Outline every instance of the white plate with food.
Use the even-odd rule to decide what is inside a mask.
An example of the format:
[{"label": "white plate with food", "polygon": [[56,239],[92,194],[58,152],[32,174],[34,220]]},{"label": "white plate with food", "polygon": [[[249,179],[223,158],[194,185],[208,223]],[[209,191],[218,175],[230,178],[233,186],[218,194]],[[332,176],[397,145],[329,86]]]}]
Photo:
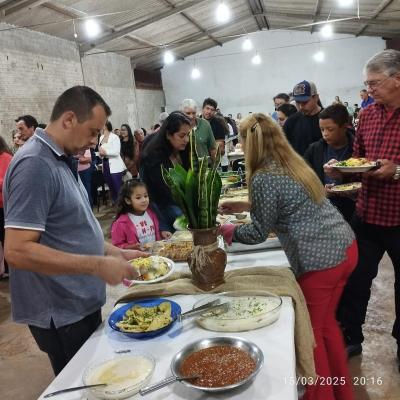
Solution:
[{"label": "white plate with food", "polygon": [[347,160],[341,161],[331,165],[332,167],[341,172],[346,173],[355,173],[366,172],[376,167],[377,167],[377,163],[369,160],[365,158],[351,158]]},{"label": "white plate with food", "polygon": [[166,257],[158,256],[152,256],[148,257],[142,257],[128,261],[139,273],[142,278],[141,280],[129,280],[125,279],[123,282],[126,286],[130,286],[133,284],[148,284],[157,282],[161,281],[165,279],[170,275],[171,275],[174,269],[174,262]]},{"label": "white plate with food", "polygon": [[349,183],[337,185],[330,187],[329,190],[330,192],[341,193],[351,193],[356,192],[360,190],[362,186],[362,183],[360,182],[351,182],[353,183]]}]

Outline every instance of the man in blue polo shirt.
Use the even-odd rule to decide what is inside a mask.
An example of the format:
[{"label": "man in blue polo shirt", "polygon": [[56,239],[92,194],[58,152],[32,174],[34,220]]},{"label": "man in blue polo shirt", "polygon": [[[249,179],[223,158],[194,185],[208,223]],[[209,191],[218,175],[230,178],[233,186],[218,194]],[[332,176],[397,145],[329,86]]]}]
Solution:
[{"label": "man in blue polo shirt", "polygon": [[362,89],[360,92],[360,97],[362,101],[361,104],[361,109],[363,109],[367,107],[375,102],[373,98],[370,96],[369,95],[366,89]]},{"label": "man in blue polo shirt", "polygon": [[10,266],[10,282],[12,313],[14,321],[27,324],[40,349],[48,354],[56,376],[101,323],[101,308],[105,301],[105,282],[118,285],[124,278],[131,279],[137,275],[125,260],[146,254],[134,250],[124,251],[104,242],[102,230],[89,205],[86,192],[77,172],[77,162],[73,156],[81,149],[96,144],[98,136],[111,112],[110,108],[96,92],[86,86],[76,86],[66,91],[57,99],[48,125],[45,130],[38,128],[33,136],[14,157],[7,172],[3,187],[5,218],[5,254]]}]

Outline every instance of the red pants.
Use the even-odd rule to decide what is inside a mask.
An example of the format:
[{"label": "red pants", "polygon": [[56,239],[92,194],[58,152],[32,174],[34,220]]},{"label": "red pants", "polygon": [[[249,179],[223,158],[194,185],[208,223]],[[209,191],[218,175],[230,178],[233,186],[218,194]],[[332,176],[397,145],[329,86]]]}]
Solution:
[{"label": "red pants", "polygon": [[358,257],[358,250],[356,240],[346,251],[347,257],[343,262],[332,268],[320,271],[306,273],[300,277],[298,281],[305,297],[316,341],[316,347],[313,352],[318,380],[311,385],[307,385],[307,389],[303,400],[353,400],[352,382],[348,372],[347,355],[342,334],[336,319],[336,309],[346,283],[357,263]]}]

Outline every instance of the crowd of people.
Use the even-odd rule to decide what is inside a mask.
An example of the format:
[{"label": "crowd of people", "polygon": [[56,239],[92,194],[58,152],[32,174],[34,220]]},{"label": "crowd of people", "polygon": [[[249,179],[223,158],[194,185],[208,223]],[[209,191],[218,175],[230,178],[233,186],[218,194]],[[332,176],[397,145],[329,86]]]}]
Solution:
[{"label": "crowd of people", "polygon": [[[252,223],[240,226],[225,224],[220,229],[227,243],[235,241],[251,244],[263,242],[271,231],[277,235],[306,300],[317,345],[314,356],[318,377],[344,377],[344,384],[333,385],[313,381],[308,387],[304,399],[351,400],[353,396],[346,358],[361,353],[364,338],[362,332],[372,283],[383,255],[386,251],[394,265],[396,317],[392,333],[397,342],[397,355],[400,359],[400,210],[400,51],[386,50],[373,56],[365,65],[366,90],[362,90],[361,111],[349,111],[349,106],[338,98],[324,109],[315,83],[305,80],[295,85],[291,93],[280,93],[274,97],[275,112],[270,116],[260,113],[250,113],[246,118],[222,115],[214,98],[205,98],[200,111],[194,99],[183,99],[179,111],[160,114],[160,124],[154,125],[150,134],[142,128],[134,130],[126,123],[113,130],[110,120],[111,111],[105,101],[90,88],[79,86],[65,91],[56,102],[48,125],[41,128],[34,117],[28,115],[17,118],[17,130],[13,135],[13,151],[0,139],[0,180],[4,201],[2,237],[6,259],[12,267],[11,291],[14,321],[28,324],[40,348],[48,353],[56,375],[101,322],[100,309],[105,300],[105,283],[116,284],[135,274],[124,260],[146,255],[139,250],[140,244],[168,238],[174,231],[174,222],[182,213],[162,175],[161,169],[181,165],[185,170],[190,167],[189,138],[192,134],[198,155],[214,161],[219,147],[222,169],[231,167],[227,154],[238,139],[244,154],[246,178],[249,189],[249,202],[222,202],[220,212],[227,213],[250,211]],[[116,216],[111,228],[111,244],[105,244],[100,227],[91,210],[93,202],[93,171],[100,172],[110,190],[111,199],[116,208]],[[363,157],[378,162],[378,168],[359,176],[343,175],[332,168],[332,164],[351,157]],[[360,179],[363,185],[357,196],[336,195],[331,186]],[[39,302],[31,302],[32,289]],[[72,339],[66,327],[75,333]]]}]

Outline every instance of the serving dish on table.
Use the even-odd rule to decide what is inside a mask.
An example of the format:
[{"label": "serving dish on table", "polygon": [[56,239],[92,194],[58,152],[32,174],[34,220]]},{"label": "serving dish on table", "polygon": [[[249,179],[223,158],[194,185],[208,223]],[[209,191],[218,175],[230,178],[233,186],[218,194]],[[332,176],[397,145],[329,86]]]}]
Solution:
[{"label": "serving dish on table", "polygon": [[[140,395],[145,395],[172,383],[178,380],[184,385],[194,389],[210,393],[224,392],[238,388],[253,380],[260,371],[264,362],[264,358],[263,353],[257,345],[244,339],[235,337],[215,337],[198,340],[186,346],[174,356],[171,362],[171,371],[173,376],[166,379],[154,385],[140,390]],[[184,377],[196,377],[188,380]]]},{"label": "serving dish on table", "polygon": [[247,331],[264,327],[273,323],[279,318],[282,302],[281,297],[267,291],[253,290],[238,290],[212,295],[198,301],[194,304],[194,308],[199,307],[212,301],[218,299],[229,306],[222,312],[219,310],[207,310],[199,314],[196,320],[199,325],[207,330],[223,332],[236,332]]},{"label": "serving dish on table", "polygon": [[124,279],[123,282],[124,285],[129,287],[135,284],[148,284],[155,283],[161,281],[165,279],[170,275],[171,275],[174,269],[174,262],[168,258],[156,255],[157,256],[142,257],[128,261],[132,266],[134,268],[138,271],[141,278],[140,280],[132,280]]},{"label": "serving dish on table", "polygon": [[85,371],[82,378],[84,385],[95,385],[99,383],[106,383],[106,386],[94,387],[87,389],[92,395],[99,399],[112,400],[116,400],[129,398],[139,392],[140,388],[147,384],[151,378],[153,374],[155,366],[155,361],[153,357],[145,352],[133,351],[129,355],[125,355],[102,360],[88,366]]},{"label": "serving dish on table", "polygon": [[366,172],[378,166],[377,162],[371,161],[365,158],[351,158],[347,160],[341,161],[331,165],[335,169],[343,173],[357,173]]},{"label": "serving dish on table", "polygon": [[222,193],[220,199],[222,200],[227,199],[242,198],[248,198],[248,190],[247,186],[241,187],[234,187],[228,188],[224,191]]},{"label": "serving dish on table", "polygon": [[177,319],[178,315],[181,314],[181,307],[174,301],[161,298],[153,298],[140,300],[128,303],[124,305],[112,312],[108,320],[109,326],[114,330],[134,339],[145,339],[157,336],[162,334],[169,330]]},{"label": "serving dish on table", "polygon": [[144,251],[148,251],[152,254],[167,258],[175,262],[187,261],[189,255],[193,250],[193,241],[190,232],[187,238],[185,235],[185,239],[177,239],[173,237],[168,240],[159,241],[145,244],[142,247]]}]

